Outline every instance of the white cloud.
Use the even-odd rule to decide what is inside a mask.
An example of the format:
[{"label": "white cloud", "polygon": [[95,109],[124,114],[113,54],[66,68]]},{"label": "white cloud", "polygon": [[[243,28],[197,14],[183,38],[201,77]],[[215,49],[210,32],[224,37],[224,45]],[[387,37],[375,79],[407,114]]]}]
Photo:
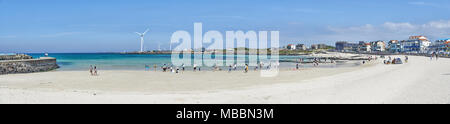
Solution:
[{"label": "white cloud", "polygon": [[416,28],[417,27],[412,24],[408,23],[399,23],[387,22],[382,25],[382,26],[387,29],[394,30],[412,30]]},{"label": "white cloud", "polygon": [[450,38],[450,20],[445,21],[444,19],[439,21],[433,21],[423,24],[414,24],[406,22],[397,23],[393,22],[386,22],[382,24],[378,25],[368,24],[359,26],[339,27],[329,27],[326,29],[332,33],[325,34],[320,34],[309,37],[311,39],[331,41],[345,40],[346,41],[358,41],[365,40],[363,41],[386,40],[402,40],[407,38],[412,35],[423,35],[427,36],[433,40],[436,39],[446,38]]},{"label": "white cloud", "polygon": [[357,31],[355,32],[365,33],[369,33],[375,30],[375,27],[374,26],[370,24],[368,24],[361,26],[345,27],[341,28],[337,27],[328,27],[328,31],[329,30],[333,32],[340,33],[346,33],[353,32]]},{"label": "white cloud", "polygon": [[433,7],[438,8],[448,8],[448,5],[443,4],[439,3],[434,3],[419,1],[415,1],[417,2],[410,2],[407,4],[411,5],[416,6],[420,6]]},{"label": "white cloud", "polygon": [[450,28],[450,20],[446,21],[442,20],[438,21],[433,21],[423,25],[424,28],[431,28],[442,29],[446,29]]}]

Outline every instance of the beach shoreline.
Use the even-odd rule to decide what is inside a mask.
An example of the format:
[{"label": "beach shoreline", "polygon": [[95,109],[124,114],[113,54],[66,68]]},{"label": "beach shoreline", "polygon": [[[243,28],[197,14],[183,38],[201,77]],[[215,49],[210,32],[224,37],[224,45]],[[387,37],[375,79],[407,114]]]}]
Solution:
[{"label": "beach shoreline", "polygon": [[[189,71],[179,74],[158,72],[130,71],[100,71],[100,76],[89,76],[88,71],[57,71],[28,74],[0,75],[0,103],[170,103],[258,103],[262,104],[273,103],[450,103],[449,84],[445,81],[450,79],[446,74],[445,67],[449,67],[450,59],[441,59],[437,61],[430,61],[429,58],[412,56],[410,62],[400,65],[383,65],[381,59],[361,66],[337,68],[309,68],[296,71],[290,70],[281,70],[279,76],[274,78],[261,78],[256,70],[245,74],[242,70],[229,73],[225,71],[215,72],[193,72]],[[431,89],[421,89],[422,84]],[[427,83],[420,83],[420,82],[431,80]]]}]

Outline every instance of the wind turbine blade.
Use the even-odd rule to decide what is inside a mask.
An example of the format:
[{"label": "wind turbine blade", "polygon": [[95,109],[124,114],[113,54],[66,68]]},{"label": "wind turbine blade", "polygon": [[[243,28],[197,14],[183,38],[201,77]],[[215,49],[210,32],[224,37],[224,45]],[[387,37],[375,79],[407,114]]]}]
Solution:
[{"label": "wind turbine blade", "polygon": [[136,32],[135,31],[136,34],[141,35],[143,34]]},{"label": "wind turbine blade", "polygon": [[149,30],[150,29],[145,29],[147,30],[142,34],[145,35]]}]

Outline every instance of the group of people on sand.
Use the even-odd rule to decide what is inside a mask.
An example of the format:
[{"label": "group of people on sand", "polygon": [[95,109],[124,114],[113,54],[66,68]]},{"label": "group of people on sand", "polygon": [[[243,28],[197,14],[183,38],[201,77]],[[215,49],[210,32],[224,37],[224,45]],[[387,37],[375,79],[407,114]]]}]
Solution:
[{"label": "group of people on sand", "polygon": [[319,64],[320,60],[318,58],[314,58],[313,61],[313,66],[315,67],[319,66]]},{"label": "group of people on sand", "polygon": [[[161,67],[164,73],[165,72],[179,73],[180,69],[181,68],[175,67],[174,66],[174,65],[167,66],[169,65],[165,64]],[[183,65],[183,69],[182,69],[184,72],[184,63]]]},{"label": "group of people on sand", "polygon": [[430,57],[430,60],[433,60],[434,57],[436,61],[438,60],[439,56],[439,54],[435,52],[433,52]]},{"label": "group of people on sand", "polygon": [[89,71],[92,77],[93,76],[98,76],[97,66],[94,66],[90,65],[90,67]]},{"label": "group of people on sand", "polygon": [[[169,64],[164,64],[160,67],[163,72],[171,72],[175,73],[184,72],[186,69],[185,64],[183,64],[180,66],[176,66]],[[238,70],[238,66],[235,62],[235,64],[229,65],[228,68],[228,72],[234,71]],[[262,63],[260,63],[256,66],[253,67],[254,71],[261,70],[266,66]],[[192,68],[193,70],[193,72],[201,71],[201,66],[196,65],[198,64],[193,64]],[[267,67],[267,69],[269,69],[280,66],[279,65],[279,63],[270,63]],[[223,71],[223,70],[220,66],[214,65],[211,70],[214,72],[215,71]],[[243,69],[244,73],[248,73],[250,69],[250,68],[249,64],[245,64]],[[151,69],[150,65],[145,65],[145,70],[147,71],[151,70]],[[157,65],[155,64],[153,68],[157,71]]]},{"label": "group of people on sand", "polygon": [[[384,60],[384,64],[403,64],[403,61],[402,63],[401,58],[392,58],[390,55],[387,60]],[[407,56],[405,56],[405,63],[407,63],[409,59],[409,57]]]}]

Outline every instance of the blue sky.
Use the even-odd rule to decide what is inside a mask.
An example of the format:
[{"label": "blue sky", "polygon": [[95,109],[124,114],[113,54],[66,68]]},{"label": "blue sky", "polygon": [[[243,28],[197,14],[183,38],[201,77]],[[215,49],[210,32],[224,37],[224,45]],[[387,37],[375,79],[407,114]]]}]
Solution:
[{"label": "blue sky", "polygon": [[282,45],[290,43],[303,43],[307,44],[320,43],[332,44],[336,41],[344,40],[356,42],[362,40],[367,41],[378,40],[405,39],[410,35],[425,35],[432,39],[450,38],[450,0],[427,0],[422,1],[400,0],[214,0],[101,0],[0,0],[0,52],[111,52],[136,51],[140,49],[139,36],[133,32],[142,32],[147,28],[151,28],[145,39],[145,49],[149,50],[159,48],[168,49],[170,37],[174,31],[181,30],[192,32],[194,22],[202,22],[204,32],[211,30],[217,30],[222,32],[239,30],[248,31],[276,30],[280,31],[280,40]]}]

